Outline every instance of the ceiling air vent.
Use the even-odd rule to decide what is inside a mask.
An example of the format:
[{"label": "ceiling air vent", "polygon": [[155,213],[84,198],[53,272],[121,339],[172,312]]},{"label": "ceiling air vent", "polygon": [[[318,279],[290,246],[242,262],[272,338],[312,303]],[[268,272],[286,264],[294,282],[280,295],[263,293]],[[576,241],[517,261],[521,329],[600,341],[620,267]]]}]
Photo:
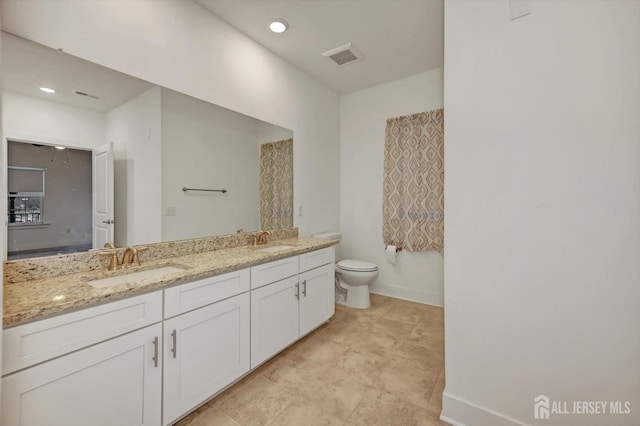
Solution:
[{"label": "ceiling air vent", "polygon": [[338,66],[342,66],[356,62],[363,59],[363,55],[351,44],[353,43],[349,43],[322,53],[323,56],[328,57],[334,61]]},{"label": "ceiling air vent", "polygon": [[100,98],[94,95],[93,95],[78,91],[76,91],[75,94],[82,96],[83,96],[95,99],[99,99]]}]

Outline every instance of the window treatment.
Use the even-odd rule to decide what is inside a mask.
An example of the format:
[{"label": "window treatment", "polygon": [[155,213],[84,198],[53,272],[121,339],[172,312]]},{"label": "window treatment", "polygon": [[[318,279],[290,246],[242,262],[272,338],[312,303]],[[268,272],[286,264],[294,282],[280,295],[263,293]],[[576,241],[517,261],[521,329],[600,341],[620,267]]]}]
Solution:
[{"label": "window treatment", "polygon": [[440,251],[444,245],[444,165],[443,108],[431,111],[390,119],[386,122],[383,197],[383,240],[386,245],[395,245],[409,251]]},{"label": "window treatment", "polygon": [[293,228],[293,139],[288,139],[276,142],[262,144],[260,156],[260,215],[261,229],[266,230]]}]

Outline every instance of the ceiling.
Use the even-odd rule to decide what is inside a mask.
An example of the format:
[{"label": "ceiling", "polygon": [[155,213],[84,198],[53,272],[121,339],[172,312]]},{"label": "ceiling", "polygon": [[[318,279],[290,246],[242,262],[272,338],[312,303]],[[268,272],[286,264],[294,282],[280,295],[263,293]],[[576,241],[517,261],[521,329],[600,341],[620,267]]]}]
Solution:
[{"label": "ceiling", "polygon": [[[430,70],[443,67],[443,0],[193,0],[285,60],[312,76],[340,94],[351,92]],[[351,42],[364,56],[364,60],[340,67],[321,53]],[[282,18],[288,22],[290,28],[285,33],[275,34],[268,29],[268,25],[274,18]]]},{"label": "ceiling", "polygon": [[[42,99],[102,112],[108,111],[151,88],[152,84],[79,58],[21,38],[3,31],[1,49],[3,61],[2,66],[2,86],[4,90]],[[39,88],[44,86],[56,89],[56,94],[43,93]],[[93,96],[83,96],[75,94],[76,90]]]}]

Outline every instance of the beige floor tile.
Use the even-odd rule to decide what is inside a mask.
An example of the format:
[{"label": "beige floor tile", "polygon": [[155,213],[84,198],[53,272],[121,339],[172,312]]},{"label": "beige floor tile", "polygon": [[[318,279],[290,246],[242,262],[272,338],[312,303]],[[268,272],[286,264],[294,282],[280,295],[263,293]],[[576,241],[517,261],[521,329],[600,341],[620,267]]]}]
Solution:
[{"label": "beige floor tile", "polygon": [[271,426],[356,425],[376,426],[381,425],[442,425],[439,420],[444,386],[444,331],[442,309],[371,294],[372,308],[362,310],[336,305],[336,313],[331,320],[296,344],[282,352],[236,384],[181,421],[179,426],[234,426],[267,425]]},{"label": "beige floor tile", "polygon": [[342,354],[328,370],[328,373],[344,378],[346,380],[352,380],[368,386],[373,386],[386,365],[390,362],[391,359],[365,351],[348,350]]},{"label": "beige floor tile", "polygon": [[372,324],[369,330],[371,333],[376,334],[403,339],[408,336],[412,331],[414,329],[414,325],[402,322],[389,319],[385,317],[382,317]]},{"label": "beige floor tile", "polygon": [[275,426],[341,426],[345,423],[330,414],[323,411],[317,406],[302,399],[295,399],[269,424]]},{"label": "beige floor tile", "polygon": [[436,370],[438,371],[444,368],[444,357],[443,353],[428,346],[424,346],[411,340],[405,340],[399,347],[395,354],[397,358],[412,360],[417,363],[418,368],[425,370]]},{"label": "beige floor tile", "polygon": [[335,372],[328,371],[320,377],[308,380],[302,385],[297,388],[298,395],[308,401],[316,405],[322,410],[342,420],[346,420],[353,411],[360,401],[368,387],[343,375]]},{"label": "beige floor tile", "polygon": [[394,303],[389,310],[385,315],[387,319],[401,322],[413,325],[417,324],[421,319],[425,313],[425,309],[423,305],[404,303]]},{"label": "beige floor tile", "polygon": [[269,381],[261,377],[257,377],[256,379],[246,384],[236,392],[232,393],[220,406],[220,410],[230,418],[243,426],[262,426],[267,424],[275,418],[293,399],[293,395],[286,391],[281,385]]},{"label": "beige floor tile", "polygon": [[431,306],[427,306],[427,308],[424,312],[422,316],[422,320],[435,325],[442,327],[444,323],[444,309],[442,308]]},{"label": "beige floor tile", "polygon": [[328,363],[311,361],[293,354],[286,354],[277,358],[262,370],[261,375],[268,380],[280,384],[288,391],[292,393],[297,393],[297,389],[302,386],[310,380],[320,380],[325,371],[332,366]]},{"label": "beige floor tile", "polygon": [[367,392],[358,406],[348,420],[348,424],[356,426],[432,426],[433,415],[425,409],[412,404],[396,396],[381,390],[372,390]]},{"label": "beige floor tile", "polygon": [[372,353],[384,357],[391,358],[399,347],[402,341],[401,339],[390,335],[384,335],[374,334],[369,332],[369,333],[354,334],[349,344],[350,348],[354,350]]},{"label": "beige floor tile", "polygon": [[336,360],[347,349],[344,344],[341,344],[322,336],[321,334],[316,334],[307,337],[294,345],[287,351],[287,355],[291,354],[317,362],[331,362]]},{"label": "beige floor tile", "polygon": [[371,324],[364,322],[356,321],[350,322],[340,321],[338,322],[330,323],[328,327],[323,330],[318,332],[316,336],[322,337],[337,343],[345,345],[345,351],[348,344],[352,341],[354,336],[361,334],[366,334],[370,332]]},{"label": "beige floor tile", "polygon": [[413,360],[399,359],[393,359],[385,368],[381,374],[376,384],[376,387],[423,408],[428,408],[430,399],[440,372],[440,369],[425,370],[421,369],[419,363]]},{"label": "beige floor tile", "polygon": [[199,410],[191,414],[184,419],[175,424],[177,426],[240,426],[236,422],[232,420],[221,411],[219,409],[206,407],[208,408],[201,411]]},{"label": "beige floor tile", "polygon": [[429,402],[429,409],[435,412],[439,415],[442,409],[442,396],[445,386],[445,374],[443,369],[440,373],[435,385],[432,395]]}]

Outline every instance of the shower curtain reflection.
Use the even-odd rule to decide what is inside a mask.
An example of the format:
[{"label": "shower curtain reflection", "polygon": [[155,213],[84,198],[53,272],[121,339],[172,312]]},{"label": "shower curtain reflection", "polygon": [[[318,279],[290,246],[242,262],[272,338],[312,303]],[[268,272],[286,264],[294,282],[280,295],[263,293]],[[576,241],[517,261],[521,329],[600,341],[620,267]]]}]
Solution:
[{"label": "shower curtain reflection", "polygon": [[261,145],[260,162],[260,215],[261,229],[265,230],[278,229],[284,229],[293,227],[293,214],[292,210],[293,200],[293,139],[288,139]]}]

